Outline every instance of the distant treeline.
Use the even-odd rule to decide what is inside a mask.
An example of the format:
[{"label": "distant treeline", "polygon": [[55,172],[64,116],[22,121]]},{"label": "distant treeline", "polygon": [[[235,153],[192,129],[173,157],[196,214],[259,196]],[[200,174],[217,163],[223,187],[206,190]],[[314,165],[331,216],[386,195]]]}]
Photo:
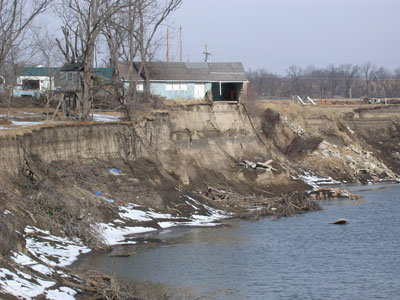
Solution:
[{"label": "distant treeline", "polygon": [[286,71],[286,75],[276,75],[265,70],[249,71],[247,75],[250,82],[249,87],[249,96],[253,98],[289,98],[295,95],[305,96],[309,96],[313,98],[357,98],[370,97],[389,98],[400,97],[400,68],[393,70],[389,70],[383,67],[378,67],[368,62],[362,65],[345,64],[338,66],[330,65],[324,68],[318,68],[311,66],[304,69],[295,65],[290,66]]}]

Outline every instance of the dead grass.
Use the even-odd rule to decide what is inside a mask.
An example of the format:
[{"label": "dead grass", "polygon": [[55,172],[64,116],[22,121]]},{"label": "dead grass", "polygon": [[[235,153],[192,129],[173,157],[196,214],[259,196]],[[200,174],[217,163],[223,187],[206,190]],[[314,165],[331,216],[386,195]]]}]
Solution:
[{"label": "dead grass", "polygon": [[13,123],[7,118],[3,118],[1,119],[0,120],[0,125],[4,126],[5,125],[9,125]]},{"label": "dead grass", "polygon": [[95,224],[101,221],[101,213],[99,205],[93,194],[88,191],[76,187],[72,189],[67,188],[73,186],[75,181],[79,180],[83,181],[87,180],[86,175],[80,171],[80,164],[74,165],[75,169],[69,169],[69,173],[63,170],[65,166],[60,163],[56,163],[49,165],[44,163],[37,157],[26,157],[27,162],[24,170],[21,171],[20,176],[16,179],[16,183],[24,193],[25,205],[27,211],[34,216],[41,228],[46,228],[52,233],[64,235],[71,237],[78,237],[87,245],[93,249],[99,250],[103,250],[107,248],[99,233]]}]

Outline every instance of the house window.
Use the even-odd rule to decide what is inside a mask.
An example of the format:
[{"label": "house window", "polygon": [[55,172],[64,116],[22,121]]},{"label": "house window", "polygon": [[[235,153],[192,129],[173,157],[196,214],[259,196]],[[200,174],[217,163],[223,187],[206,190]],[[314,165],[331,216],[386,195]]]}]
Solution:
[{"label": "house window", "polygon": [[22,89],[25,90],[39,90],[40,88],[40,80],[36,80],[24,79],[22,82]]},{"label": "house window", "polygon": [[70,83],[72,80],[72,73],[67,73],[67,79]]},{"label": "house window", "polygon": [[166,91],[171,91],[173,87],[172,88],[172,84],[166,84]]},{"label": "house window", "polygon": [[174,83],[173,86],[173,90],[175,91],[179,91],[180,89],[180,84],[178,83]]},{"label": "house window", "polygon": [[180,90],[183,91],[187,91],[187,87],[188,89],[187,84],[180,84]]},{"label": "house window", "polygon": [[144,88],[143,84],[136,84],[136,90],[140,92],[141,92],[145,89]]}]

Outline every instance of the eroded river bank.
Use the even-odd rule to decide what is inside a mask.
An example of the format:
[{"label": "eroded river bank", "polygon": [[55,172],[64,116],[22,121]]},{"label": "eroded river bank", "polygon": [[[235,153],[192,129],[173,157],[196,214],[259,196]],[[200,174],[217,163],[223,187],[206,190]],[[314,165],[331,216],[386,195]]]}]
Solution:
[{"label": "eroded river bank", "polygon": [[[0,296],[6,299],[33,299],[40,297],[47,299],[105,297],[112,299],[130,299],[136,294],[110,277],[88,271],[81,273],[70,266],[80,255],[94,250],[107,252],[110,245],[152,243],[145,235],[157,232],[164,235],[167,229],[183,226],[210,226],[233,216],[248,218],[268,216],[291,216],[319,209],[312,198],[339,197],[337,192],[306,194],[302,193],[320,185],[344,182],[365,183],[399,180],[400,160],[398,155],[400,139],[398,106],[329,108],[276,105],[260,102],[245,107],[227,104],[172,106],[153,111],[140,112],[134,121],[126,121],[119,117],[95,119],[91,122],[36,122],[32,127],[0,129],[0,166],[3,172],[0,178]],[[230,230],[229,226],[208,231]],[[158,244],[159,237],[152,240]]]}]

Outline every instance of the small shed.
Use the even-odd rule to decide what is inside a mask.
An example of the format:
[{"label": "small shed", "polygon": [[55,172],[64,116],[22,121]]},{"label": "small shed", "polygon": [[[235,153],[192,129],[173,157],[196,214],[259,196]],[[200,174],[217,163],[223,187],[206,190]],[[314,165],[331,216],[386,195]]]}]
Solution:
[{"label": "small shed", "polygon": [[[60,91],[67,93],[78,92],[78,93],[82,91],[82,78],[81,74],[83,71],[83,63],[68,63],[63,66],[60,70]],[[94,86],[101,86],[106,84],[111,83],[114,72],[114,68],[94,68],[94,73],[92,77],[93,82]]]},{"label": "small shed", "polygon": [[81,92],[82,90],[81,77],[80,73],[83,72],[83,64],[81,63],[66,63],[68,64],[64,64],[60,70],[60,91],[66,93],[70,93]]},{"label": "small shed", "polygon": [[[148,71],[150,83],[150,93],[170,100],[177,99],[208,99],[216,101],[238,102],[246,93],[248,81],[243,67],[241,63],[228,62],[216,63],[201,62],[197,63],[163,62],[148,62],[146,65]],[[121,79],[124,83],[126,87],[129,87],[129,63],[120,61],[117,65]],[[140,66],[140,62],[134,62],[134,70],[138,79],[136,87],[139,92],[145,90],[145,73],[142,71],[139,77],[138,71]]]}]

